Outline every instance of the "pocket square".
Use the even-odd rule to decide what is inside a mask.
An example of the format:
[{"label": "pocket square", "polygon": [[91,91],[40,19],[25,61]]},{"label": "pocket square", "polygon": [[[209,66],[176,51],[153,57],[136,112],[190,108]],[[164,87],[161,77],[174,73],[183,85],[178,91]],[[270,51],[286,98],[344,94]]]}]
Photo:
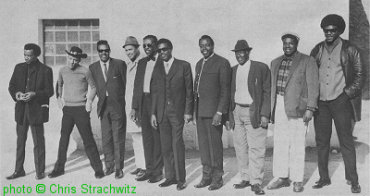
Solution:
[{"label": "pocket square", "polygon": [[49,105],[48,104],[44,104],[40,106],[43,107],[49,108]]}]

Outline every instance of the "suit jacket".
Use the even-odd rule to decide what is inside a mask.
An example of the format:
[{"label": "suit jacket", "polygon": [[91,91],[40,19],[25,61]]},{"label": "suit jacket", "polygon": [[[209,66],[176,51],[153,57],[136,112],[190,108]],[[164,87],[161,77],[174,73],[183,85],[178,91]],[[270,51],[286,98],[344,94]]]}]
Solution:
[{"label": "suit jacket", "polygon": [[97,106],[97,112],[99,117],[101,117],[105,108],[106,96],[106,92],[108,92],[109,98],[113,101],[113,106],[116,110],[116,112],[120,112],[125,116],[125,99],[126,79],[126,75],[127,67],[124,61],[112,58],[110,58],[108,71],[107,74],[107,81],[104,80],[104,76],[101,68],[100,61],[95,62],[89,66],[96,88],[98,98],[99,98]]},{"label": "suit jacket", "polygon": [[[343,90],[350,98],[350,100],[355,121],[361,121],[361,98],[363,83],[363,76],[362,69],[363,71],[363,66],[360,55],[358,49],[347,40],[342,40],[342,46],[340,56],[340,60],[343,72],[345,79],[346,86]],[[310,55],[314,57],[316,60],[318,67],[320,67],[321,61],[322,52],[324,47],[324,42],[321,42],[315,46],[312,51]]]},{"label": "suit jacket", "polygon": [[[132,105],[131,108],[135,110],[137,112],[136,114],[140,123],[142,115],[143,91],[144,79],[147,63],[149,60],[150,59],[147,57],[140,59],[137,66],[137,69],[135,77],[133,93],[132,101]],[[161,60],[159,59],[157,59],[156,64],[158,64]]]},{"label": "suit jacket", "polygon": [[[32,125],[37,124],[41,124],[49,121],[49,98],[53,95],[54,91],[53,86],[53,73],[51,68],[37,60],[31,64],[36,67],[29,74],[29,91],[32,91],[36,93],[34,98],[28,102],[29,110],[29,123]],[[21,63],[16,65],[12,76],[10,81],[8,90],[14,101],[16,101],[15,112],[15,121],[19,124],[23,124],[24,119],[24,115],[26,103],[23,101],[17,101],[15,95],[18,91],[19,92],[25,93],[27,83],[26,79],[28,70],[26,63]]]},{"label": "suit jacket", "polygon": [[[292,60],[292,64],[289,73],[286,85],[284,97],[284,101],[285,111],[288,117],[302,118],[307,108],[308,107],[317,108],[317,104],[319,93],[319,77],[318,68],[315,61],[313,57],[303,54],[297,51]],[[276,103],[277,81],[278,71],[282,61],[284,57],[284,55],[274,59],[271,63],[271,72],[272,76],[271,97],[272,114],[271,118],[274,122],[275,107]]]},{"label": "suit jacket", "polygon": [[[258,128],[260,125],[261,116],[264,116],[269,119],[270,118],[271,104],[271,76],[270,71],[267,65],[263,63],[255,61],[251,61],[247,84],[249,93],[253,101],[250,106],[250,120],[253,128]],[[230,116],[233,121],[233,112],[236,106],[235,102],[236,80],[236,76],[239,65],[232,67],[231,95],[230,112]]]},{"label": "suit jacket", "polygon": [[201,74],[201,70],[203,62],[203,58],[198,61],[196,65],[196,79],[194,85],[194,89],[197,89],[198,83],[199,81],[199,86],[198,90],[199,96],[199,100],[197,95],[195,95],[195,106],[197,107],[196,112],[199,117],[213,117],[217,111],[226,114],[228,113],[230,101],[230,91],[231,73],[231,69],[230,64],[228,60],[216,54],[215,54],[207,60],[204,65],[202,73]]},{"label": "suit jacket", "polygon": [[174,59],[168,74],[165,73],[165,69],[162,61],[159,62],[155,67],[153,71],[151,88],[152,92],[152,114],[156,115],[158,122],[161,122],[163,118],[165,109],[165,105],[169,103],[174,107],[179,121],[182,122],[184,118],[184,114],[193,115],[193,105],[194,101],[193,96],[193,85],[191,67],[189,63],[182,60]]}]

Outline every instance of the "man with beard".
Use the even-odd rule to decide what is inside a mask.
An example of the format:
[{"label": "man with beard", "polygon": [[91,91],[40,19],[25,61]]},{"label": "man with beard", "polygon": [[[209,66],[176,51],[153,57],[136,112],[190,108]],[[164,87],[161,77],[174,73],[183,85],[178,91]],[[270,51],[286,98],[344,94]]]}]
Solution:
[{"label": "man with beard", "polygon": [[[91,106],[85,102],[91,102],[96,90],[89,69],[79,64],[82,58],[88,57],[86,56],[79,47],[73,46],[70,50],[65,52],[68,54],[68,61],[69,65],[61,68],[59,72],[59,75],[57,83],[57,96],[60,108],[63,112],[61,134],[58,151],[58,156],[53,171],[47,176],[50,178],[54,178],[64,174],[65,170],[65,166],[70,135],[73,129],[74,125],[76,125],[83,141],[84,147],[87,155],[90,161],[90,163],[95,172],[95,176],[97,179],[104,177],[103,169],[98,150],[91,129],[90,116]],[[88,85],[90,88],[90,92],[88,95]]]}]

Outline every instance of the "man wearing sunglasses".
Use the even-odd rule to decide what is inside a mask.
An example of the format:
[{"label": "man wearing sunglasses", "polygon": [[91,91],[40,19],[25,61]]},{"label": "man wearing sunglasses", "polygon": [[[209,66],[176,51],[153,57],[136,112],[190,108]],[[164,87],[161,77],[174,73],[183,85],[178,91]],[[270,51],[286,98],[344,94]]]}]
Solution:
[{"label": "man wearing sunglasses", "polygon": [[152,98],[151,85],[153,69],[159,61],[157,51],[157,38],[153,35],[148,35],[143,38],[143,48],[148,57],[139,60],[135,77],[132,104],[132,108],[130,116],[131,120],[141,125],[143,140],[144,150],[144,154],[146,169],[145,174],[136,178],[137,181],[143,181],[148,180],[149,183],[155,183],[163,179],[163,162],[161,154],[161,144],[159,130],[155,130],[150,123]]},{"label": "man wearing sunglasses", "polygon": [[191,67],[189,63],[183,60],[175,59],[172,55],[173,46],[170,40],[166,39],[160,39],[158,42],[158,53],[162,61],[154,68],[152,79],[152,111],[151,124],[156,130],[159,126],[160,132],[161,146],[164,163],[166,180],[158,186],[162,187],[167,187],[173,184],[177,184],[177,190],[181,190],[186,187],[185,182],[186,173],[185,166],[185,147],[183,137],[183,131],[184,123],[188,123],[191,121],[193,113],[193,86]]},{"label": "man wearing sunglasses", "polygon": [[332,132],[332,119],[334,121],[340,144],[341,151],[344,161],[347,184],[351,185],[351,189],[352,193],[360,193],[361,189],[358,181],[358,177],[356,169],[356,155],[352,131],[352,124],[357,121],[361,121],[361,103],[362,73],[362,65],[359,50],[347,40],[342,39],[340,35],[344,32],[346,25],[342,17],[331,13],[323,18],[320,25],[324,32],[325,40],[316,45],[311,52],[311,56],[315,58],[319,67],[320,94],[318,105],[318,111],[314,117],[315,130],[316,136],[316,142],[318,149],[318,166],[320,178],[313,187],[315,190],[331,184],[328,169],[328,162],[330,146],[330,140]]},{"label": "man wearing sunglasses", "polygon": [[101,40],[97,42],[97,49],[100,60],[90,65],[90,69],[96,88],[96,92],[98,97],[97,112],[101,122],[103,152],[105,157],[105,166],[106,168],[105,175],[111,175],[115,170],[115,178],[118,179],[123,177],[124,157],[125,149],[126,127],[125,97],[126,81],[126,73],[127,65],[121,60],[115,59],[110,57],[110,46],[106,40]]}]

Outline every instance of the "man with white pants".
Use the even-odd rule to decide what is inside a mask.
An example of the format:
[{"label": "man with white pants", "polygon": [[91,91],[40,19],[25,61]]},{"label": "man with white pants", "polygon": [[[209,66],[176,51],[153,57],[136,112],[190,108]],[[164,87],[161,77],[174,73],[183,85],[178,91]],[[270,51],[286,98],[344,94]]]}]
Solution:
[{"label": "man with white pants", "polygon": [[277,189],[283,187],[290,186],[290,179],[294,182],[293,192],[303,192],[303,186],[305,149],[305,140],[308,124],[312,118],[314,112],[317,108],[317,102],[319,94],[319,90],[318,69],[315,60],[311,57],[297,51],[299,37],[293,33],[286,33],[280,38],[283,42],[283,47],[284,55],[274,59],[271,63],[272,84],[271,89],[271,103],[272,113],[271,118],[274,124],[275,122],[274,137],[273,176],[276,178],[268,185],[267,189]]}]

